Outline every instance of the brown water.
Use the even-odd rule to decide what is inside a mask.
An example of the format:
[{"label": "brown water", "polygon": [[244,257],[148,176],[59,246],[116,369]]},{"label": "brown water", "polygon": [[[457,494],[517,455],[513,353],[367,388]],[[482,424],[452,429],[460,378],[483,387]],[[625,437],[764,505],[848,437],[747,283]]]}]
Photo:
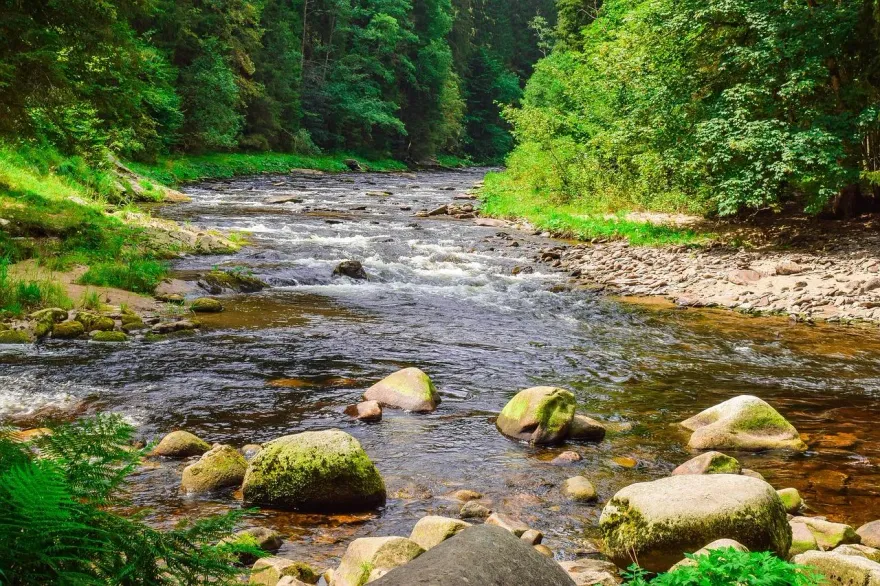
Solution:
[{"label": "brown water", "polygon": [[[547,542],[560,559],[573,557],[595,528],[601,507],[569,504],[558,495],[562,480],[579,472],[591,478],[604,500],[629,483],[661,477],[692,455],[675,423],[732,396],[749,392],[766,399],[790,419],[815,447],[806,454],[735,454],[746,466],[763,473],[776,488],[798,487],[814,513],[856,525],[880,517],[880,338],[871,331],[793,325],[784,320],[747,318],[731,313],[674,309],[663,305],[626,303],[560,287],[567,279],[538,265],[533,274],[511,275],[512,267],[529,265],[541,239],[514,234],[524,245],[512,248],[494,229],[447,219],[415,219],[411,211],[443,204],[481,178],[481,170],[400,176],[272,177],[206,184],[186,190],[194,202],[162,209],[162,214],[197,224],[250,230],[254,245],[230,257],[193,257],[177,263],[182,272],[222,265],[243,265],[274,286],[261,294],[226,298],[227,312],[206,318],[202,334],[156,342],[137,340],[123,346],[52,342],[28,349],[0,348],[0,413],[11,414],[86,399],[90,409],[119,411],[136,423],[146,440],[181,426],[211,441],[243,445],[309,429],[340,428],[358,437],[384,475],[391,494],[386,508],[372,515],[325,517],[263,511],[250,522],[280,529],[289,536],[281,554],[324,565],[357,536],[408,534],[417,519],[428,513],[455,515],[459,507],[442,496],[460,487],[482,491],[491,505],[545,532]],[[504,439],[494,428],[492,418],[519,388],[548,383],[572,389],[585,411],[619,429],[600,444],[536,449]],[[398,368],[413,365],[431,373],[444,400],[438,412],[423,416],[387,410],[382,423],[369,425],[353,422],[341,412],[369,385]],[[151,507],[156,524],[241,506],[234,492],[205,499],[183,498],[177,490],[183,464],[155,462],[134,479],[135,504]],[[335,264],[348,258],[362,259],[371,278],[367,283],[330,278]],[[584,460],[568,468],[550,465],[548,460],[564,449],[576,449]],[[295,193],[303,203],[264,205],[265,197]],[[635,468],[621,467],[614,459],[633,458]],[[394,195],[378,198],[365,192],[386,189]]]}]

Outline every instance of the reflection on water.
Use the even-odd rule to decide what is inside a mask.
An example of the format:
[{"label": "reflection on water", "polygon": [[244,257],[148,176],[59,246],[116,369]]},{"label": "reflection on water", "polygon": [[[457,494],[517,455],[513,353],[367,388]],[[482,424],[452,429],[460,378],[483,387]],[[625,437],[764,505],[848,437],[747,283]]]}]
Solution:
[{"label": "reflection on water", "polygon": [[[24,352],[0,349],[0,409],[9,414],[30,399],[47,402],[87,398],[90,408],[125,412],[149,439],[181,426],[213,441],[244,445],[307,429],[339,427],[358,437],[385,476],[391,497],[386,508],[375,515],[322,517],[264,511],[252,521],[287,533],[283,554],[319,562],[340,554],[352,537],[409,533],[417,518],[428,513],[456,515],[458,504],[442,496],[462,487],[483,492],[489,505],[546,532],[548,545],[565,558],[575,555],[585,535],[593,534],[601,507],[569,504],[558,493],[562,480],[579,472],[591,478],[605,500],[625,484],[660,477],[691,456],[684,435],[674,424],[711,405],[741,393],[757,394],[779,408],[815,446],[806,454],[736,454],[746,466],[763,473],[776,488],[798,487],[815,513],[856,525],[880,516],[880,430],[876,424],[880,410],[880,338],[870,331],[793,325],[784,320],[745,318],[729,312],[698,311],[620,302],[558,287],[566,278],[537,265],[534,273],[511,274],[513,267],[527,265],[542,241],[517,234],[523,245],[514,248],[493,229],[447,219],[413,218],[410,211],[442,205],[480,179],[481,171],[396,176],[264,178],[207,184],[187,190],[193,203],[166,208],[162,212],[183,221],[249,231],[254,245],[234,257],[188,258],[177,267],[184,272],[231,264],[245,266],[274,287],[261,293],[227,298],[227,313],[202,318],[206,329],[199,335],[115,347],[82,343],[52,343]],[[506,440],[495,431],[492,418],[518,389],[537,384],[563,385],[576,393],[585,411],[617,427],[603,444],[537,449]],[[444,399],[439,411],[426,416],[387,411],[382,424],[354,423],[341,412],[373,382],[399,368],[414,365],[431,373]],[[153,463],[140,472],[132,492],[137,506],[151,506],[155,523],[170,523],[182,516],[221,511],[239,503],[234,492],[203,501],[183,498],[177,491],[183,463]],[[362,260],[371,278],[366,282],[332,279],[333,268],[344,259]],[[568,467],[552,466],[548,460],[564,449],[576,449],[584,460]],[[267,197],[295,194],[301,203],[266,204]],[[393,195],[378,198],[366,192],[386,190]]]}]

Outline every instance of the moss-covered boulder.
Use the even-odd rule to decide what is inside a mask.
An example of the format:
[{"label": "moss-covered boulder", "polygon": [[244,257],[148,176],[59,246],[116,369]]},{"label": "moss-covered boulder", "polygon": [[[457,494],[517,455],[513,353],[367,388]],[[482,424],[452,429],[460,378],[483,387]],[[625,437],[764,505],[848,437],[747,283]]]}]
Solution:
[{"label": "moss-covered boulder", "polygon": [[230,271],[214,270],[202,276],[198,283],[199,286],[211,294],[220,294],[225,290],[229,290],[241,293],[252,293],[261,291],[269,286],[268,284],[255,277],[243,271]]},{"label": "moss-covered boulder", "polygon": [[304,563],[278,557],[267,557],[256,561],[252,568],[252,573],[249,581],[250,585],[276,586],[287,576],[308,584],[313,584],[317,583],[319,576],[315,569]]},{"label": "moss-covered boulder", "polygon": [[672,473],[673,475],[696,474],[740,474],[742,470],[740,463],[734,458],[719,452],[712,451],[700,455],[692,459],[677,467]]},{"label": "moss-covered boulder", "polygon": [[596,490],[592,483],[585,476],[575,476],[564,481],[561,488],[562,494],[572,501],[581,502],[595,502],[598,498]]},{"label": "moss-covered boulder", "polygon": [[361,586],[382,576],[391,570],[407,563],[422,554],[425,550],[412,540],[401,537],[371,537],[357,539],[350,544],[342,558],[339,566],[333,574],[332,586]]},{"label": "moss-covered boulder", "polygon": [[636,560],[645,569],[656,572],[664,571],[683,558],[686,552],[692,552],[718,539],[734,539],[754,551],[770,551],[783,558],[787,556],[791,541],[791,529],[783,506],[775,490],[763,481],[739,475],[716,474],[712,475],[681,475],[629,486],[618,492],[605,506],[600,519],[600,526],[609,555],[618,566],[627,567]]},{"label": "moss-covered boulder", "polygon": [[573,418],[569,430],[568,439],[581,441],[596,442],[601,442],[604,438],[606,434],[606,427],[594,419],[577,413]]},{"label": "moss-covered boulder", "polygon": [[757,451],[771,449],[789,449],[803,451],[807,449],[798,432],[785,418],[766,402],[755,396],[742,395],[710,408],[683,422],[681,426],[693,432],[689,442],[690,447],[696,449],[733,449]]},{"label": "moss-covered boulder", "polygon": [[790,527],[792,531],[792,543],[789,552],[789,556],[795,556],[805,552],[819,550],[819,546],[814,535],[806,525],[802,523],[790,523]]},{"label": "moss-covered boulder", "polygon": [[814,537],[819,548],[824,551],[830,550],[844,544],[860,544],[861,538],[851,526],[843,524],[830,522],[823,519],[808,517],[795,517],[790,520],[792,525],[799,524],[804,524]]},{"label": "moss-covered boulder", "polygon": [[810,551],[796,556],[791,560],[796,564],[809,567],[816,573],[822,575],[826,579],[821,582],[822,586],[830,585],[849,586],[880,586],[880,563],[871,560],[863,557],[835,552],[827,552]]},{"label": "moss-covered boulder", "polygon": [[417,368],[407,368],[392,374],[369,388],[364,395],[364,399],[368,401],[377,401],[381,406],[397,408],[415,412],[430,412],[435,410],[440,403],[440,398],[433,383],[428,375]]},{"label": "moss-covered boulder", "polygon": [[81,322],[74,320],[68,320],[54,325],[52,332],[52,337],[59,339],[75,339],[85,334],[85,328]]},{"label": "moss-covered boulder", "polygon": [[249,464],[243,483],[244,500],[252,504],[282,509],[325,513],[368,510],[384,504],[386,499],[386,488],[381,475],[356,439],[340,430],[328,430],[317,432],[307,432],[283,437],[264,444],[263,448]]},{"label": "moss-covered boulder", "polygon": [[239,486],[244,478],[247,467],[247,462],[242,454],[232,447],[227,445],[217,445],[204,454],[199,461],[183,469],[182,488],[186,494],[199,494],[211,492],[231,486]]},{"label": "moss-covered boulder", "polygon": [[59,308],[47,308],[29,314],[29,319],[37,321],[49,321],[53,323],[59,323],[66,320],[68,316],[68,312],[66,310]]},{"label": "moss-covered boulder", "polygon": [[803,507],[803,501],[797,489],[793,488],[787,488],[776,491],[782,501],[787,513],[794,514],[798,512]]},{"label": "moss-covered boulder", "polygon": [[29,335],[26,332],[18,330],[9,330],[0,331],[0,344],[27,344],[31,342]]},{"label": "moss-covered boulder", "polygon": [[129,334],[143,330],[148,328],[147,324],[142,320],[139,317],[138,320],[134,321],[123,322],[121,326],[121,330],[127,334]]},{"label": "moss-covered boulder", "polygon": [[95,342],[112,343],[119,343],[128,341],[128,337],[124,332],[116,331],[97,331],[92,335],[90,339]]},{"label": "moss-covered boulder", "polygon": [[190,308],[193,312],[200,313],[219,313],[223,311],[223,306],[221,302],[215,299],[206,297],[201,297],[192,301]]},{"label": "moss-covered boulder", "polygon": [[575,414],[576,400],[572,393],[564,389],[552,387],[534,387],[520,392],[511,399],[503,409],[496,422],[497,429],[506,436],[536,444],[552,444],[564,441],[568,435]]},{"label": "moss-covered boulder", "polygon": [[84,328],[87,333],[94,331],[111,331],[115,329],[115,323],[112,318],[88,311],[79,311],[74,319],[83,325]]},{"label": "moss-covered boulder", "polygon": [[435,546],[452,537],[464,529],[470,526],[470,524],[461,520],[432,515],[421,518],[414,527],[409,539],[419,545],[422,549],[427,550]]},{"label": "moss-covered boulder", "polygon": [[209,444],[193,434],[185,431],[180,430],[169,433],[161,440],[152,453],[154,456],[158,456],[172,458],[184,458],[203,454],[212,448]]}]

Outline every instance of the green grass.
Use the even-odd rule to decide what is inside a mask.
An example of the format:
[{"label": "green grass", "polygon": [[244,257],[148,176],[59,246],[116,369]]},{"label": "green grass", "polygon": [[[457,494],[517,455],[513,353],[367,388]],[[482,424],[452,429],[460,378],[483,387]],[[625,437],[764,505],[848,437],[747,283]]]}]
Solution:
[{"label": "green grass", "polygon": [[169,268],[167,263],[153,260],[134,260],[126,263],[112,262],[102,262],[91,265],[86,273],[81,276],[78,282],[84,285],[100,286],[117,288],[144,294],[153,293],[168,273]]},{"label": "green grass", "polygon": [[465,168],[479,165],[476,163],[468,157],[460,157],[453,155],[437,155],[436,159],[440,166],[446,168]]},{"label": "green grass", "polygon": [[14,278],[9,273],[9,262],[5,259],[0,259],[0,313],[16,317],[43,307],[59,307],[63,309],[71,309],[73,305],[63,286],[59,283],[44,279],[36,280]]},{"label": "green grass", "polygon": [[710,239],[712,234],[699,233],[691,229],[626,220],[622,213],[609,217],[605,214],[600,214],[579,203],[557,203],[533,190],[520,188],[504,173],[490,173],[486,177],[481,196],[483,202],[482,213],[488,216],[512,220],[525,219],[537,228],[548,231],[558,237],[588,240],[597,238],[626,239],[633,245],[699,244]]},{"label": "green grass", "polygon": [[134,162],[127,164],[131,169],[139,174],[166,185],[175,185],[209,179],[219,179],[262,174],[285,174],[294,169],[309,169],[327,172],[342,172],[350,170],[344,162],[347,159],[355,159],[366,169],[379,172],[402,171],[407,170],[406,164],[393,159],[368,160],[362,157],[342,153],[330,155],[319,155],[272,153],[260,153],[258,154],[211,154],[195,156],[184,155],[160,158],[154,165]]}]

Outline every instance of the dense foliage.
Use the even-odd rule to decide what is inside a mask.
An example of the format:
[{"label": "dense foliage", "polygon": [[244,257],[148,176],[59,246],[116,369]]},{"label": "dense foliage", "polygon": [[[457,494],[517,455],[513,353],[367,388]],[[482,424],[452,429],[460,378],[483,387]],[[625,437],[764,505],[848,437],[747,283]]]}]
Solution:
[{"label": "dense foliage", "polygon": [[732,548],[711,550],[707,556],[687,556],[696,563],[684,566],[650,579],[637,566],[633,566],[626,575],[626,586],[814,586],[821,582],[821,577],[810,571],[780,559],[769,553],[756,553],[740,552]]},{"label": "dense foliage", "polygon": [[47,142],[69,154],[87,154],[93,164],[103,161],[106,148],[129,157],[149,158],[167,152],[278,151],[315,154],[319,148],[420,160],[444,153],[469,154],[482,159],[499,159],[512,145],[506,123],[499,117],[499,103],[512,104],[521,96],[521,85],[539,56],[539,35],[528,24],[537,15],[545,22],[555,21],[553,0],[147,0],[31,2],[0,0],[0,139],[31,137]]},{"label": "dense foliage", "polygon": [[745,210],[779,209],[789,202],[814,213],[832,204],[844,208],[860,198],[874,196],[878,162],[880,29],[877,0],[842,0],[838,2],[794,2],[703,0],[560,0],[554,52],[538,64],[525,92],[523,108],[507,110],[520,145],[510,159],[511,174],[525,189],[535,189],[554,200],[586,199],[598,209],[638,207],[730,214]]},{"label": "dense foliage", "polygon": [[241,514],[237,513],[197,521],[166,532],[155,530],[143,522],[140,515],[125,517],[113,513],[111,508],[125,504],[120,498],[126,479],[139,463],[144,452],[131,447],[132,429],[117,416],[98,416],[55,428],[52,433],[23,443],[10,429],[0,432],[0,554],[0,582],[12,586],[20,584],[118,585],[237,584],[242,570],[234,565],[239,555],[261,555],[260,551],[246,545],[230,544],[217,545],[219,540],[228,535]]}]

